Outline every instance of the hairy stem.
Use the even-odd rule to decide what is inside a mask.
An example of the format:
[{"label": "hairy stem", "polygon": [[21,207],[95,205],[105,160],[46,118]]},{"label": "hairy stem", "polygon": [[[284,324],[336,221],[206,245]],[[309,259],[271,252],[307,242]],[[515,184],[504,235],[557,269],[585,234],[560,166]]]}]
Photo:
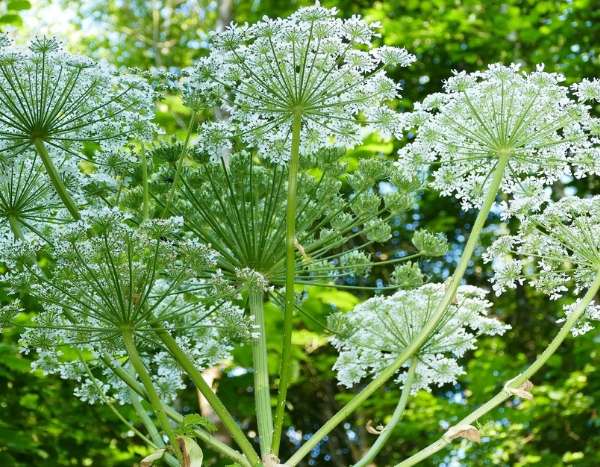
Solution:
[{"label": "hairy stem", "polygon": [[[246,458],[239,452],[233,449],[214,437],[204,430],[200,429],[194,429],[195,435],[209,446],[216,451],[240,464],[244,467],[251,467]],[[127,371],[111,360],[106,354],[100,357],[104,364],[108,367],[134,391],[143,398],[149,398],[143,386],[138,383]],[[167,405],[163,403],[163,408],[168,417],[178,424],[182,423],[183,419],[183,415]]]},{"label": "hairy stem", "polygon": [[296,113],[292,125],[292,134],[290,158],[288,169],[287,205],[286,214],[286,268],[285,291],[285,303],[282,342],[282,351],[279,374],[278,396],[276,406],[272,447],[273,454],[278,455],[283,427],[283,422],[287,397],[287,393],[290,382],[292,324],[295,305],[295,293],[294,289],[295,271],[295,250],[297,193],[297,180],[299,165],[300,138],[302,122],[302,113]]},{"label": "hairy stem", "polygon": [[260,465],[260,458],[247,438],[240,428],[231,414],[209,385],[207,384],[199,370],[195,367],[193,362],[189,357],[178,345],[174,338],[161,326],[157,322],[155,330],[157,334],[175,359],[190,378],[196,387],[207,400],[224,425],[252,465]]},{"label": "hairy stem", "polygon": [[331,418],[307,441],[302,445],[286,463],[290,467],[297,465],[317,444],[397,372],[408,359],[418,351],[443,316],[445,311],[453,300],[475,248],[478,243],[480,234],[499,190],[510,157],[508,153],[500,155],[481,208],[474,223],[464,250],[444,295],[431,318],[416,337],[396,359],[394,363],[379,373],[377,377],[355,396]]},{"label": "hairy stem", "polygon": [[371,463],[389,439],[394,429],[401,419],[404,413],[410,394],[414,380],[416,369],[418,362],[417,358],[413,358],[410,367],[408,371],[406,380],[397,406],[395,409],[389,422],[368,451],[353,467],[366,467],[371,464]]},{"label": "hairy stem", "polygon": [[162,217],[166,216],[172,203],[183,169],[183,164],[186,157],[191,137],[196,119],[196,112],[192,111],[186,134],[186,137],[180,154],[176,164],[176,169],[172,184],[168,192],[164,208],[162,213]]},{"label": "hairy stem", "polygon": [[79,220],[81,217],[77,206],[69,194],[45,146],[43,141],[37,138],[32,141],[41,159],[46,170],[46,172],[58,195],[69,212],[75,220]]},{"label": "hairy stem", "polygon": [[250,310],[254,318],[255,324],[258,329],[258,336],[253,340],[252,349],[254,368],[254,387],[256,412],[261,454],[264,459],[270,453],[273,431],[273,424],[271,408],[268,361],[263,298],[263,291],[252,286],[249,291],[249,304]]},{"label": "hairy stem", "polygon": [[[456,426],[463,425],[470,425],[508,399],[513,396],[511,390],[518,388],[543,367],[543,366],[559,347],[584,313],[587,307],[594,298],[600,288],[600,271],[598,271],[594,281],[583,298],[568,317],[563,325],[557,334],[545,349],[530,366],[513,379],[508,382],[502,390],[484,404],[457,423]],[[395,467],[407,467],[412,466],[431,456],[447,446],[452,440],[447,437],[443,437],[438,440],[411,457],[396,465]]]},{"label": "hairy stem", "polygon": [[132,331],[124,331],[122,335],[124,342],[131,364],[138,375],[144,387],[150,403],[163,430],[167,435],[172,448],[177,457],[181,460],[181,454],[174,431],[164,410],[163,405],[154,387],[152,379],[145,366],[137,350],[135,343],[134,336]]}]

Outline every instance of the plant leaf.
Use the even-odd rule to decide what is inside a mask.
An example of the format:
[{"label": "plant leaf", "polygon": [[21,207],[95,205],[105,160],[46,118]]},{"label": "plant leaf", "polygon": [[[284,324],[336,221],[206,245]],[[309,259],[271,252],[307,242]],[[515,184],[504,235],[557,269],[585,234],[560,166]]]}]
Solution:
[{"label": "plant leaf", "polygon": [[143,459],[142,460],[140,464],[140,467],[151,467],[155,461],[159,460],[163,457],[165,453],[165,449],[160,449],[152,453]]},{"label": "plant leaf", "polygon": [[182,452],[183,458],[183,462],[182,467],[201,467],[203,462],[203,453],[201,449],[198,445],[192,438],[182,436],[177,438],[178,443]]}]

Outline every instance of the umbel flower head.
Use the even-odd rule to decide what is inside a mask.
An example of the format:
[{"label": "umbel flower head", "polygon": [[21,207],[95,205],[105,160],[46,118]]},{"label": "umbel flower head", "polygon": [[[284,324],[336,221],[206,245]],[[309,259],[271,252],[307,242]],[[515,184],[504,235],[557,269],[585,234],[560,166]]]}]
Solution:
[{"label": "umbel flower head", "polygon": [[60,214],[62,204],[56,195],[54,190],[45,179],[41,165],[33,158],[21,158],[16,160],[10,160],[0,165],[0,225],[5,225],[13,230],[13,234],[21,236],[28,232],[32,232],[38,235],[43,235],[44,226],[49,223],[57,223],[62,222]]},{"label": "umbel flower head", "polygon": [[378,24],[369,24],[357,16],[347,19],[336,18],[336,9],[327,9],[318,4],[301,9],[285,19],[265,19],[253,25],[232,25],[212,37],[213,49],[209,56],[201,59],[193,70],[185,88],[189,105],[222,106],[229,115],[229,121],[205,124],[201,141],[212,154],[219,155],[227,146],[231,134],[238,135],[247,144],[258,147],[263,155],[275,161],[286,160],[289,156],[294,121],[302,125],[300,138],[302,154],[311,154],[325,146],[353,145],[361,141],[361,132],[377,130],[387,137],[401,130],[400,117],[386,104],[399,96],[399,86],[386,75],[384,67],[407,66],[416,59],[404,49],[384,46],[371,48]]},{"label": "umbel flower head", "polygon": [[534,184],[546,186],[571,171],[570,164],[576,165],[576,175],[581,176],[599,169],[598,159],[590,156],[594,152],[593,143],[600,133],[600,122],[590,116],[589,109],[580,87],[574,86],[575,94],[562,84],[564,77],[559,74],[544,72],[541,66],[529,73],[521,71],[517,65],[506,66],[494,64],[484,71],[472,73],[461,72],[448,79],[444,86],[445,92],[431,95],[418,105],[408,120],[418,130],[414,142],[401,149],[399,165],[408,175],[429,166],[434,166],[432,186],[446,196],[455,195],[465,208],[480,205],[493,171],[504,157],[509,159],[502,185],[503,192],[511,194],[541,189]]},{"label": "umbel flower head", "polygon": [[[395,168],[381,159],[364,159],[357,170],[346,177],[346,188],[340,176],[345,171],[339,159],[343,152],[327,149],[312,157],[303,158],[299,174],[296,246],[297,283],[325,285],[336,281],[348,286],[362,282],[377,261],[369,250],[372,245],[385,242],[392,237],[390,218],[410,208],[413,202],[414,186],[396,185]],[[219,252],[217,264],[223,279],[236,286],[249,279],[256,280],[259,274],[263,288],[281,287],[285,282],[285,218],[287,171],[285,166],[266,161],[258,162],[250,153],[236,153],[231,156],[228,163],[213,164],[203,163],[182,177],[181,198],[174,207],[174,211],[182,213],[188,228],[203,242],[210,242],[212,247]],[[415,247],[424,256],[431,255],[434,249],[440,250],[440,238],[421,232]],[[389,193],[382,194],[378,189],[379,183],[387,183]]]},{"label": "umbel flower head", "polygon": [[496,240],[484,255],[486,261],[491,262],[494,270],[494,290],[499,294],[527,281],[535,288],[554,299],[558,298],[568,291],[570,285],[574,284],[576,292],[587,289],[600,269],[600,195],[590,198],[566,197],[557,202],[549,202],[541,213],[523,217],[517,234],[504,236]]},{"label": "umbel flower head", "polygon": [[[176,240],[180,222],[175,219],[147,221],[139,226],[132,225],[126,215],[116,210],[106,209],[98,211],[83,211],[82,220],[56,229],[49,239],[50,246],[42,247],[41,252],[51,256],[50,266],[44,268],[34,261],[41,248],[35,241],[5,246],[3,252],[9,271],[3,278],[15,293],[25,290],[43,309],[33,317],[33,326],[22,333],[21,344],[25,350],[37,350],[38,366],[48,373],[75,371],[73,362],[63,363],[60,355],[65,346],[74,347],[96,358],[106,354],[118,361],[127,359],[122,339],[124,330],[134,333],[143,353],[147,355],[158,372],[176,372],[174,363],[163,367],[162,361],[170,360],[161,349],[153,330],[159,323],[170,331],[199,366],[210,365],[228,356],[234,340],[249,335],[251,328],[243,316],[243,311],[212,294],[210,300],[205,296],[211,287],[209,274],[202,276],[198,271],[211,267],[215,261],[215,253],[208,247],[191,240]],[[83,377],[80,371],[74,375],[75,380]],[[171,386],[174,391],[181,386],[180,382]]]},{"label": "umbel flower head", "polygon": [[131,136],[148,135],[152,127],[150,121],[153,117],[153,94],[150,87],[141,79],[130,75],[121,75],[107,65],[100,65],[87,58],[66,53],[56,39],[47,37],[37,37],[30,42],[28,48],[17,47],[6,43],[0,47],[0,154],[7,156],[16,156],[32,149],[37,142],[41,142],[46,146],[58,165],[62,165],[64,160],[73,159],[76,163],[82,156],[82,145],[87,142],[97,143],[107,150],[120,147]]},{"label": "umbel flower head", "polygon": [[[341,384],[351,387],[367,376],[375,377],[381,371],[390,366],[414,339],[430,319],[445,292],[445,284],[427,284],[411,290],[401,290],[388,297],[378,296],[361,303],[349,313],[337,313],[331,316],[329,326],[336,334],[332,342],[340,354],[334,366]],[[492,304],[485,299],[486,293],[483,289],[470,286],[460,286],[454,303],[450,305],[431,335],[415,355],[417,362],[413,392],[454,382],[463,371],[457,360],[467,351],[474,348],[477,338],[482,335],[501,335],[510,327],[486,316]],[[396,381],[402,384],[407,374],[401,370]]]}]

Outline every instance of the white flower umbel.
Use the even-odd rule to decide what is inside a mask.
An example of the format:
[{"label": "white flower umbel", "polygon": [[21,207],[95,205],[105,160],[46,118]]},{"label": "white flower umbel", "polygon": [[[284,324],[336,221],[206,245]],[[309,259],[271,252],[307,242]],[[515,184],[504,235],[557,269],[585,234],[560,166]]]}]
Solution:
[{"label": "white flower umbel", "polygon": [[69,213],[64,212],[57,216],[63,206],[52,186],[47,183],[40,163],[34,159],[26,158],[12,159],[0,165],[0,224],[10,227],[15,238],[23,240],[28,233],[33,233],[43,236],[44,224],[64,222]]},{"label": "white flower umbel", "polygon": [[569,290],[569,285],[575,283],[575,292],[588,289],[600,269],[600,195],[590,198],[566,197],[557,202],[549,202],[541,213],[523,217],[517,234],[502,237],[495,241],[485,255],[485,260],[492,263],[494,271],[494,290],[499,294],[527,281],[535,288],[555,299],[560,297]]},{"label": "white flower umbel", "polygon": [[[397,185],[396,168],[381,159],[362,159],[357,170],[347,176],[351,189],[344,187],[339,175],[345,171],[344,163],[339,160],[344,151],[325,149],[312,156],[303,158],[298,177],[298,204],[295,255],[296,265],[295,284],[330,286],[335,283],[350,288],[354,285],[363,288],[374,282],[367,277],[378,262],[369,251],[370,245],[387,242],[392,236],[390,218],[411,208],[416,188]],[[223,279],[236,289],[246,286],[249,278],[262,290],[269,292],[285,287],[286,240],[280,235],[286,229],[286,171],[281,165],[266,161],[257,162],[251,153],[232,153],[227,164],[203,164],[185,171],[182,177],[181,199],[174,206],[185,218],[186,225],[202,242],[209,243],[219,254],[217,266]],[[424,230],[415,235],[414,256],[440,256],[448,249],[445,240]],[[381,182],[386,183],[392,193],[382,193],[377,189]],[[386,264],[399,263],[407,258],[395,258],[382,262]],[[161,182],[159,175],[152,183],[153,187]]]},{"label": "white flower umbel", "polygon": [[570,164],[577,166],[577,173],[581,175],[599,170],[598,165],[589,155],[600,128],[598,120],[591,117],[587,103],[590,86],[581,84],[572,95],[568,87],[561,84],[564,80],[563,75],[544,72],[542,66],[529,73],[521,71],[517,65],[505,66],[496,64],[481,72],[469,73],[459,72],[445,82],[445,93],[433,94],[417,105],[409,120],[418,133],[414,142],[401,149],[399,165],[409,175],[430,165],[434,167],[432,186],[446,196],[453,195],[460,199],[464,208],[480,206],[495,168],[508,159],[501,188],[504,193],[512,194],[521,191],[521,181],[533,176],[546,187],[571,170]]},{"label": "white flower umbel", "polygon": [[[591,302],[586,308],[582,316],[578,320],[571,330],[572,335],[576,337],[587,333],[593,329],[594,327],[593,321],[600,321],[600,305]],[[565,318],[558,319],[556,323],[563,324],[573,313],[578,311],[578,307],[581,306],[581,300],[576,300],[578,301],[564,307]]]},{"label": "white flower umbel", "polygon": [[[334,314],[329,324],[337,334],[332,341],[340,354],[334,366],[341,384],[351,387],[367,376],[374,376],[391,365],[419,333],[444,296],[445,284],[428,284],[412,290],[402,290],[389,297],[374,297],[359,305],[351,312]],[[449,307],[433,332],[416,354],[417,363],[412,392],[455,382],[457,377],[464,372],[457,360],[468,350],[475,348],[476,339],[482,335],[501,335],[509,326],[486,316],[492,304],[485,299],[486,291],[470,286],[461,286],[457,293],[455,302]],[[401,372],[396,379],[402,384],[407,372]]]},{"label": "white flower umbel", "polygon": [[294,125],[300,127],[300,153],[311,154],[325,146],[355,145],[360,142],[365,132],[378,131],[385,137],[401,131],[401,118],[387,105],[399,96],[400,86],[389,78],[383,69],[387,67],[407,66],[416,59],[404,49],[384,46],[374,49],[371,44],[376,35],[377,24],[369,24],[357,16],[347,19],[336,18],[336,9],[326,9],[318,4],[300,9],[287,18],[265,19],[253,25],[231,25],[224,32],[215,34],[212,39],[212,53],[198,62],[187,83],[188,101],[201,102],[209,106],[221,106],[228,112],[229,120],[226,129],[222,123],[205,125],[206,138],[200,138],[201,143],[212,154],[217,156],[227,149],[229,133],[238,135],[248,144],[258,147],[263,156],[276,161],[289,159]]},{"label": "white flower umbel", "polygon": [[47,174],[62,200],[73,216],[78,219],[76,203],[71,199],[58,170],[79,173],[77,165],[84,156],[82,151],[84,143],[98,143],[102,150],[117,150],[128,138],[151,135],[152,126],[149,121],[153,118],[153,93],[148,85],[137,77],[119,74],[110,66],[97,64],[88,58],[67,54],[55,38],[39,37],[31,41],[28,48],[17,47],[7,44],[0,47],[0,155],[7,157],[18,157],[25,153],[37,152],[45,167]]},{"label": "white flower umbel", "polygon": [[[167,358],[155,333],[156,326],[164,327],[172,333],[181,348],[192,357],[199,368],[210,366],[229,356],[233,343],[241,337],[249,338],[252,328],[242,310],[216,297],[206,298],[207,280],[198,277],[202,266],[213,266],[215,259],[214,252],[204,245],[192,241],[176,240],[180,221],[174,219],[148,221],[138,226],[129,223],[128,218],[117,210],[106,209],[98,211],[82,211],[82,221],[55,228],[47,247],[40,242],[16,243],[3,248],[3,259],[10,269],[3,279],[9,282],[14,293],[25,291],[43,307],[33,318],[33,325],[22,333],[21,344],[25,351],[37,351],[36,366],[48,373],[58,373],[84,382],[87,378],[86,373],[72,369],[73,363],[61,357],[61,350],[67,346],[76,348],[92,358],[91,366],[104,366],[103,355],[122,362],[131,356],[126,344],[126,336],[136,340],[143,361],[157,384],[162,397],[171,400],[182,385],[181,371],[174,361],[165,366]],[[34,261],[41,250],[52,258],[51,265],[44,269]],[[79,394],[87,394],[92,386],[85,382]],[[174,382],[168,391],[165,381]]]}]

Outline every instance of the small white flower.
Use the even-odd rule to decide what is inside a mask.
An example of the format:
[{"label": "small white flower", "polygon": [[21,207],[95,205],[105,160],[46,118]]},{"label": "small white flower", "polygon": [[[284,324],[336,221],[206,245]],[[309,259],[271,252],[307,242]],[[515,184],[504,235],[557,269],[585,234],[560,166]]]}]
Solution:
[{"label": "small white flower", "polygon": [[[561,84],[564,79],[562,75],[544,72],[542,67],[531,73],[522,72],[517,65],[506,66],[494,64],[484,71],[472,73],[455,73],[445,84],[445,93],[432,95],[420,105],[416,105],[414,115],[406,119],[417,129],[417,139],[399,151],[399,166],[408,171],[422,170],[423,166],[434,166],[432,186],[446,196],[454,196],[460,200],[464,209],[480,205],[493,172],[501,158],[509,158],[501,188],[503,192],[522,198],[504,211],[506,216],[531,207],[544,201],[543,189],[571,171],[571,164],[576,166],[578,175],[596,173],[599,164],[587,154],[594,143],[594,128],[598,127],[598,120],[590,116],[589,107],[572,96],[568,87]],[[597,83],[583,82],[573,88],[579,96],[584,92],[589,99]],[[520,195],[523,191],[527,194],[526,199]]]},{"label": "small white flower", "polygon": [[547,202],[539,214],[521,214],[521,224],[516,235],[503,236],[496,240],[484,256],[485,261],[491,262],[494,270],[494,290],[499,294],[506,290],[527,281],[534,287],[554,299],[558,299],[568,291],[570,283],[574,283],[576,292],[587,289],[600,269],[600,195],[590,198],[566,197],[557,202]]},{"label": "small white flower", "polygon": [[[427,284],[411,290],[402,290],[389,297],[374,297],[357,306],[350,313],[337,313],[330,318],[330,327],[337,333],[332,342],[340,354],[334,366],[341,384],[350,387],[368,375],[374,377],[396,359],[410,344],[428,322],[444,294],[446,287],[442,284]],[[467,351],[474,348],[476,340],[480,335],[501,335],[510,327],[495,319],[487,317],[487,313],[492,304],[485,299],[486,291],[475,287],[460,286],[455,301],[447,310],[440,324],[415,355],[418,360],[415,381],[412,392],[454,382],[464,371],[457,361]],[[397,375],[397,382],[404,383],[407,373],[403,371]]]},{"label": "small white flower", "polygon": [[[370,48],[377,25],[369,24],[357,16],[347,19],[336,18],[336,9],[327,9],[317,4],[297,11],[286,19],[265,19],[251,26],[230,25],[225,31],[212,36],[213,50],[209,56],[198,61],[185,85],[188,104],[196,106],[201,102],[208,106],[222,106],[229,116],[226,129],[222,124],[207,124],[202,128],[200,142],[205,146],[203,132],[212,143],[203,149],[211,150],[211,157],[216,158],[227,150],[230,128],[247,144],[258,148],[262,156],[280,162],[289,158],[293,121],[301,121],[301,154],[311,154],[326,146],[352,146],[361,141],[363,133],[380,130],[386,138],[401,131],[401,119],[387,104],[399,96],[399,86],[384,74],[384,67],[408,66],[416,58],[403,49],[392,47]],[[220,136],[215,136],[214,131],[222,131]]]}]

